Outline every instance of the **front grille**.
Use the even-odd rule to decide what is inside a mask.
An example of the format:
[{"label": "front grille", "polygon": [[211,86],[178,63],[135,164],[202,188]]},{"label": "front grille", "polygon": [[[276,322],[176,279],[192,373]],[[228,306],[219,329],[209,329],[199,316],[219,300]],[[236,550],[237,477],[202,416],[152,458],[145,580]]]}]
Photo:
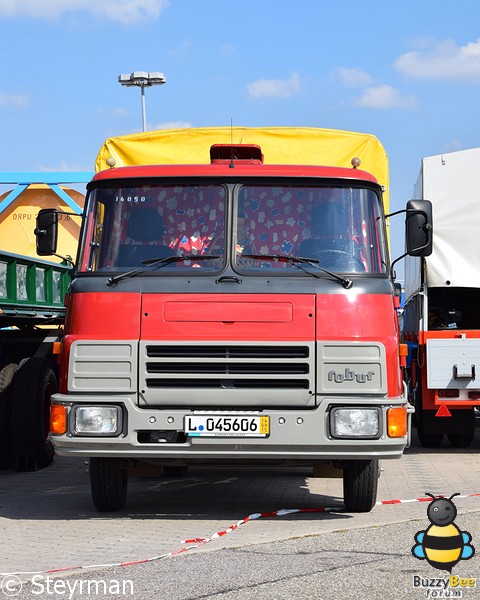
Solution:
[{"label": "front grille", "polygon": [[147,345],[146,348],[147,357],[156,358],[220,358],[281,359],[295,359],[308,358],[310,354],[308,346],[255,346],[245,345],[190,345],[186,346],[170,345]]},{"label": "front grille", "polygon": [[152,374],[177,373],[190,374],[223,374],[227,375],[232,374],[306,374],[309,372],[309,365],[302,363],[288,363],[290,364],[276,363],[242,362],[238,363],[232,362],[210,362],[206,363],[198,362],[183,362],[169,363],[161,362],[157,363],[149,362],[145,365],[147,373]]},{"label": "front grille", "polygon": [[297,343],[257,343],[252,342],[218,343],[200,343],[196,341],[191,343],[160,343],[144,342],[140,352],[143,362],[140,366],[141,405],[198,406],[240,407],[293,406],[307,406],[314,400],[315,380],[314,360],[315,356],[313,344]]},{"label": "front grille", "polygon": [[156,379],[146,378],[147,388],[176,388],[199,389],[282,389],[286,388],[293,389],[309,389],[309,381],[302,379],[233,379],[229,379],[209,378],[205,379],[191,378],[187,379],[183,378],[174,378]]}]

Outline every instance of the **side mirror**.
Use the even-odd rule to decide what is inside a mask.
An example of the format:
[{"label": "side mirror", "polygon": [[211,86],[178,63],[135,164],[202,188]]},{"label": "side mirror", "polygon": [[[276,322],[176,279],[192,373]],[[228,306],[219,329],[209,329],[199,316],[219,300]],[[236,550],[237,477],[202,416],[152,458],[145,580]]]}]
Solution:
[{"label": "side mirror", "polygon": [[36,251],[39,256],[48,256],[56,253],[57,249],[58,233],[58,212],[56,209],[48,208],[46,209],[41,209],[38,214],[36,220],[36,227],[34,231],[36,238]]},{"label": "side mirror", "polygon": [[406,250],[408,255],[424,257],[432,254],[433,233],[432,214],[432,205],[430,201],[426,200],[411,200],[407,203],[406,218]]}]

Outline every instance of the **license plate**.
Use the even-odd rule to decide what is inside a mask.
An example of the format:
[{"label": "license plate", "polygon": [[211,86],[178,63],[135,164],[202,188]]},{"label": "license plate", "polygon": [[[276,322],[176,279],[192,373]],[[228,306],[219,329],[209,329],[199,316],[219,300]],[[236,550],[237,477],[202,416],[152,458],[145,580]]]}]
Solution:
[{"label": "license plate", "polygon": [[189,415],[185,417],[185,433],[191,437],[267,437],[269,434],[269,417],[257,414],[233,413],[206,413]]}]

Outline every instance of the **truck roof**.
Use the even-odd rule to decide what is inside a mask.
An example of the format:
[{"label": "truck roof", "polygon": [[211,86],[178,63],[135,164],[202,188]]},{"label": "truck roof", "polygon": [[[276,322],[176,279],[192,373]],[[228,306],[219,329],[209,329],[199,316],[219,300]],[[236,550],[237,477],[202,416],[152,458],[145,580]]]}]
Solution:
[{"label": "truck roof", "polygon": [[239,177],[302,177],[342,179],[356,181],[366,181],[378,183],[373,175],[365,171],[351,168],[335,167],[326,167],[303,165],[276,165],[238,164],[234,163],[234,169],[227,164],[195,165],[144,165],[113,168],[99,172],[94,176],[93,181],[102,181],[120,178],[151,178],[214,177],[234,178]]},{"label": "truck roof", "polygon": [[[193,165],[210,165],[210,148],[215,145],[259,145],[264,158],[262,167],[252,166],[251,172],[247,172],[247,165],[242,165],[242,175],[267,175],[267,165],[271,170],[268,175],[276,176],[286,174],[285,165],[296,165],[296,169],[291,172],[291,176],[345,177],[345,172],[356,179],[375,180],[384,188],[384,206],[388,213],[388,157],[381,143],[374,135],[341,130],[303,127],[268,127],[262,128],[240,127],[212,127],[208,128],[189,128],[162,130],[108,138],[101,147],[96,159],[95,170],[99,172],[110,168],[106,160],[113,158],[117,167],[148,165],[189,165],[189,176],[194,174]],[[361,170],[372,175],[370,179],[356,170],[354,176],[350,161],[355,157],[361,158]],[[326,169],[315,173],[306,167],[322,167]],[[342,168],[347,171],[333,171],[326,168]],[[195,173],[201,176],[208,174],[200,170]],[[213,165],[208,168],[208,173],[213,173]],[[215,171],[223,174],[227,172],[228,164],[224,171]],[[221,169],[217,164],[214,169]],[[120,172],[115,169],[118,177]]]}]

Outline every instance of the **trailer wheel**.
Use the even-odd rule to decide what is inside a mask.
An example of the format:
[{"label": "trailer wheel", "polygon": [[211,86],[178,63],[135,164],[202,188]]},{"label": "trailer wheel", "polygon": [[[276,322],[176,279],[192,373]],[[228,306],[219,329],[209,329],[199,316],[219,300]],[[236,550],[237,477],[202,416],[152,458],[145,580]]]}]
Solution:
[{"label": "trailer wheel", "polygon": [[89,463],[89,468],[92,499],[94,504],[98,511],[103,512],[113,512],[121,510],[126,503],[128,484],[128,473],[127,469],[123,468],[123,460],[118,458],[105,458],[91,457]]},{"label": "trailer wheel", "polygon": [[49,417],[52,394],[56,393],[58,389],[56,376],[49,360],[45,358],[29,358],[19,366],[14,378],[13,389],[12,424],[14,433],[13,440],[13,446],[15,457],[15,468],[19,471],[33,471],[47,466],[52,462],[54,454],[54,448],[48,437],[49,431]]},{"label": "trailer wheel", "polygon": [[14,363],[9,363],[0,370],[0,469],[11,469],[14,465],[14,458],[12,434],[12,399],[11,386],[16,370],[17,372],[18,365]]},{"label": "trailer wheel", "polygon": [[349,461],[345,463],[343,475],[343,482],[344,502],[348,511],[353,512],[369,512],[374,506],[376,501],[379,471],[379,463],[377,458],[373,460],[359,460]]},{"label": "trailer wheel", "polygon": [[474,432],[469,432],[465,433],[447,433],[447,437],[452,447],[459,448],[466,448],[470,446],[473,440],[474,436]]},{"label": "trailer wheel", "polygon": [[420,373],[418,373],[419,378],[416,386],[414,390],[414,401],[416,420],[418,438],[421,445],[426,448],[435,448],[439,447],[443,439],[443,433],[437,433],[426,431],[424,412],[422,405],[422,399],[421,386]]},{"label": "trailer wheel", "polygon": [[163,466],[163,471],[165,476],[174,478],[177,477],[181,477],[185,475],[186,474],[188,470],[188,466],[171,466],[165,465],[167,466]]},{"label": "trailer wheel", "polygon": [[425,431],[423,422],[419,422],[417,425],[417,432],[420,443],[424,448],[438,448],[443,440],[443,433],[426,433]]},{"label": "trailer wheel", "polygon": [[473,408],[469,410],[459,410],[452,412],[452,419],[451,427],[447,434],[447,437],[452,447],[459,448],[466,448],[470,446],[473,440],[475,432],[475,411]]}]

